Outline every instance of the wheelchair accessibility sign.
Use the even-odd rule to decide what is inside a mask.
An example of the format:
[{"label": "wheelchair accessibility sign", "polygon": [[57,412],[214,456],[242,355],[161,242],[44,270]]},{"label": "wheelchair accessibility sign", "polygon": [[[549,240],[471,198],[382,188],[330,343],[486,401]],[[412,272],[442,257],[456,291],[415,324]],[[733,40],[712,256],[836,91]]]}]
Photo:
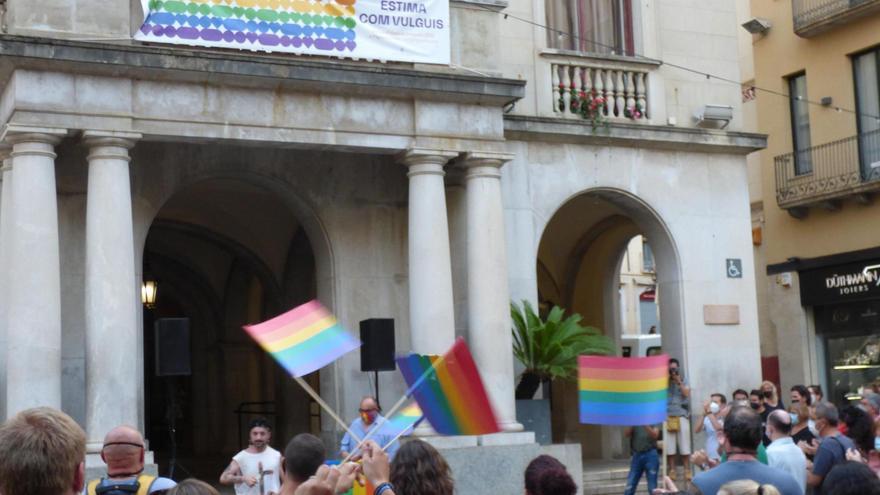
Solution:
[{"label": "wheelchair accessibility sign", "polygon": [[726,266],[727,278],[742,278],[742,259],[726,259]]}]

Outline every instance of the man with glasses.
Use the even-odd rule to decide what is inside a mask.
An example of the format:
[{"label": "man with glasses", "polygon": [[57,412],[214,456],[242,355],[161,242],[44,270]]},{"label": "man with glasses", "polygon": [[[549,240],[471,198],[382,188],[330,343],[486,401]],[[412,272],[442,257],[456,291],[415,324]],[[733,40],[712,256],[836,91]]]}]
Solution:
[{"label": "man with glasses", "polygon": [[[359,410],[359,417],[352,422],[348,429],[363,440],[375,427],[380,429],[369,437],[383,448],[396,436],[392,425],[386,424],[375,398],[371,396],[366,396],[361,399]],[[343,459],[356,448],[359,440],[354,438],[347,432],[342,439],[340,449],[340,454]],[[386,450],[390,458],[394,457],[399,447],[399,441],[394,441]]]},{"label": "man with glasses", "polygon": [[144,474],[145,458],[145,448],[144,439],[140,432],[128,426],[118,426],[106,434],[101,452],[101,458],[107,466],[107,476],[99,479],[93,480],[88,484],[87,495],[94,495],[99,494],[114,495],[120,494],[141,495],[162,493],[177,485],[173,480]]}]

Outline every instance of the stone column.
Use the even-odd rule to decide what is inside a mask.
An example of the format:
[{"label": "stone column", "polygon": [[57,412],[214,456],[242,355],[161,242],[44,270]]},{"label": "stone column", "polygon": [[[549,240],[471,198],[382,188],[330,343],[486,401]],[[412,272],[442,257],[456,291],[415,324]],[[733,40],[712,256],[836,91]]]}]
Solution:
[{"label": "stone column", "polygon": [[473,355],[504,431],[521,431],[524,427],[516,421],[514,390],[514,378],[508,280],[500,168],[506,162],[512,159],[513,155],[498,153],[465,153],[461,162],[466,170],[467,234],[468,325],[470,342]]},{"label": "stone column", "polygon": [[39,406],[61,407],[61,336],[59,247],[58,218],[54,147],[67,132],[64,130],[7,125],[3,139],[13,145],[12,162],[14,173],[10,194],[3,195],[12,197],[8,220],[11,237],[8,247],[4,252],[7,272],[6,311],[7,352],[6,361],[6,418],[24,409]]},{"label": "stone column", "polygon": [[122,424],[137,425],[139,404],[138,389],[138,326],[139,296],[135,289],[135,270],[131,197],[129,169],[129,150],[141,136],[133,133],[86,131],[83,137],[88,149],[88,180],[86,230],[85,314],[86,318],[86,411],[87,452],[94,453],[100,452],[104,435],[112,428]]},{"label": "stone column", "polygon": [[5,260],[11,238],[11,230],[9,224],[10,219],[12,191],[11,156],[12,146],[4,143],[0,143],[0,159],[2,159],[2,167],[0,167],[0,181],[2,181],[2,192],[0,192],[0,422],[5,421],[6,405],[6,350],[7,346],[6,329],[6,310],[7,306],[6,291],[8,287],[8,269]]},{"label": "stone column", "polygon": [[425,354],[444,354],[454,342],[454,316],[449,238],[444,179],[444,165],[457,153],[432,150],[414,149],[404,152],[398,160],[409,168],[408,243],[410,326],[413,352]]}]

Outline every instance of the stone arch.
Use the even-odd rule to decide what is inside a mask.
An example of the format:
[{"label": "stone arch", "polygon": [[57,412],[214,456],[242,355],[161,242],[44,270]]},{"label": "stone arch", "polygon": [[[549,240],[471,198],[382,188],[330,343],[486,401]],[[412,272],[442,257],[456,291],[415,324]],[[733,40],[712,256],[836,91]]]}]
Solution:
[{"label": "stone arch", "polygon": [[[684,303],[681,290],[682,268],[676,241],[661,214],[643,198],[623,189],[608,187],[589,187],[574,192],[545,210],[551,212],[536,229],[538,235],[536,256],[540,268],[560,283],[565,309],[582,314],[584,324],[600,327],[620,347],[620,305],[618,293],[622,252],[631,238],[640,233],[649,238],[655,253],[658,291],[662,296],[660,314],[664,351],[685,361],[686,333],[683,325]],[[582,443],[585,457],[610,459],[627,453],[620,432],[616,428],[584,426],[577,422],[576,392],[571,390],[572,384],[554,384],[553,396],[554,418],[554,441]],[[550,278],[546,273],[539,280]]]},{"label": "stone arch", "polygon": [[[540,220],[536,228],[535,259],[540,258],[541,243],[553,218],[568,205],[580,197],[595,197],[614,207],[637,226],[651,241],[656,260],[658,289],[665,291],[664,297],[668,298],[664,304],[665,311],[661,310],[662,325],[670,329],[678,329],[670,334],[668,341],[664,335],[664,349],[667,353],[678,355],[680,359],[687,359],[684,354],[686,337],[683,315],[684,308],[680,285],[682,278],[682,265],[676,241],[664,218],[655,207],[644,198],[623,189],[611,187],[590,187],[574,192],[551,205],[544,211],[553,212]],[[587,230],[582,236],[578,236],[578,241],[586,245],[602,234]],[[582,253],[585,246],[579,243],[579,249]],[[607,227],[599,224],[600,228]]]},{"label": "stone arch", "polygon": [[336,300],[333,284],[335,268],[333,250],[329,234],[314,205],[296,185],[277,177],[245,167],[218,167],[183,176],[173,186],[156,191],[153,195],[136,208],[135,215],[138,219],[135,226],[136,265],[140,266],[143,261],[143,255],[147,234],[156,217],[166,203],[177,194],[196,184],[212,180],[222,179],[239,181],[253,185],[269,191],[285,204],[301,224],[315,259],[316,282],[318,298],[329,307],[334,307]]},{"label": "stone arch", "polygon": [[[291,278],[303,277],[309,288],[296,296],[302,297],[307,291],[332,309],[337,302],[334,280],[334,258],[329,235],[319,214],[314,199],[309,197],[308,186],[296,184],[296,174],[285,173],[277,154],[260,151],[254,152],[253,162],[268,161],[269,166],[253,166],[242,160],[243,152],[237,148],[218,147],[220,151],[199,145],[200,152],[193,152],[194,145],[182,145],[182,155],[164,156],[164,149],[144,144],[143,154],[160,154],[149,174],[134,169],[133,188],[136,260],[139,284],[145,254],[149,248],[147,238],[152,229],[168,231],[214,245],[218,251],[227,251],[232,261],[228,268],[231,277],[219,285],[206,288],[221,300],[222,308],[237,307],[239,312],[217,316],[225,327],[235,321],[253,321],[276,314],[287,307],[287,290],[292,284]],[[181,194],[184,199],[191,189],[210,183],[224,183],[226,188],[236,188],[238,183],[245,189],[259,192],[278,211],[287,210],[280,218],[291,217],[290,227],[276,237],[266,237],[264,241],[242,243],[240,233],[248,230],[237,229],[234,236],[222,236],[223,229],[212,230],[213,221],[206,224],[169,221],[163,209]],[[248,344],[244,337],[202,348],[212,356],[208,373],[221,377],[231,362],[239,363],[234,369],[242,369],[242,362],[249,371],[236,381],[249,384],[262,383],[265,394],[254,392],[243,395],[221,391],[222,399],[215,400],[212,411],[221,415],[215,422],[216,431],[237,431],[235,418],[230,415],[229,401],[273,400],[285,419],[276,421],[277,443],[295,433],[293,422],[300,426],[299,431],[307,431],[310,423],[311,408],[303,406],[309,398],[290,380],[285,380],[266,355],[253,356],[233,347]],[[241,304],[251,295],[246,288],[254,284],[248,280],[258,280],[263,314],[242,320]],[[220,441],[209,454],[232,453],[241,446],[226,434],[220,439],[210,439],[213,445]],[[321,371],[320,385],[315,375],[309,378],[312,385],[336,389],[336,374],[333,366]],[[300,253],[309,252],[308,266],[292,270],[289,264],[295,261],[291,255],[295,245]],[[214,199],[194,219],[205,218],[204,212],[216,207],[219,214],[231,211]],[[272,257],[266,258],[264,244],[272,245]],[[271,229],[263,227],[253,231],[267,234]],[[303,275],[304,270],[312,271],[307,278]],[[268,397],[257,400],[250,395]],[[215,468],[204,466],[205,473]],[[236,225],[243,225],[239,215]],[[183,241],[173,241],[179,247]],[[145,355],[142,347],[139,358]],[[136,155],[132,162],[139,163]]]}]

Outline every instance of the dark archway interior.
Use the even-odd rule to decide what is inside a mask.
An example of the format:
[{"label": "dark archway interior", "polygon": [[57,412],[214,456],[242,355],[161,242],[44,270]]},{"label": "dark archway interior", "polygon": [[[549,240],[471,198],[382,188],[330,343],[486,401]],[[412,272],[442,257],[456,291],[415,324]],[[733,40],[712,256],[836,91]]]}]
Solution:
[{"label": "dark archway interior", "polygon": [[[316,297],[315,264],[312,248],[299,220],[276,194],[241,180],[213,179],[189,185],[176,193],[160,210],[149,230],[144,252],[144,277],[156,280],[159,288],[155,307],[144,311],[145,414],[146,434],[163,476],[169,473],[173,451],[176,446],[175,479],[193,476],[214,482],[231,457],[246,444],[246,425],[254,416],[266,416],[274,426],[272,445],[281,450],[287,439],[300,432],[320,432],[320,415],[308,397],[241,329],[242,325],[261,321]],[[189,363],[192,373],[187,376],[156,376],[157,353],[154,323],[163,318],[188,318],[190,329]],[[307,378],[317,388],[317,373]]]}]

